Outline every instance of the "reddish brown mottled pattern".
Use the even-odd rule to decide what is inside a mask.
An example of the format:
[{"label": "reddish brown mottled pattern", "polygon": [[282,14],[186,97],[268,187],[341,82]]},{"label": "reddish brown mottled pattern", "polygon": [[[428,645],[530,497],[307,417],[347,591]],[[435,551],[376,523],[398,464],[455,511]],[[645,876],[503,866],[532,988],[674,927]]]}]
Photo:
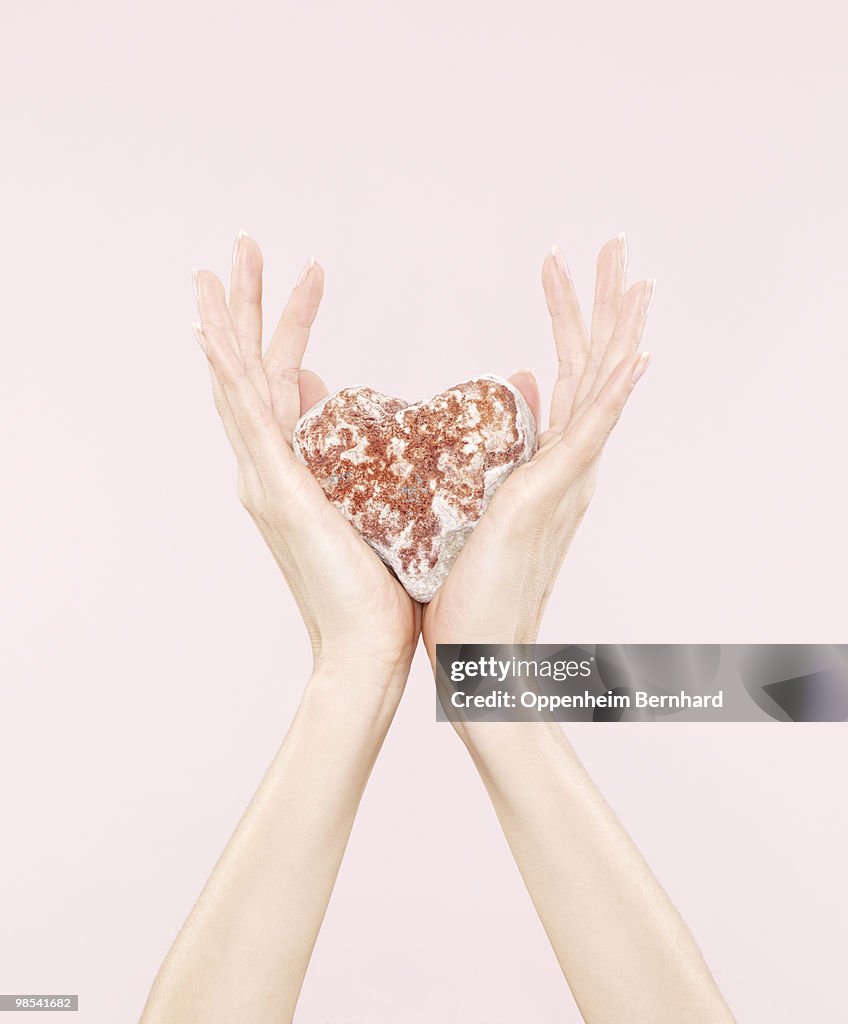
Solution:
[{"label": "reddish brown mottled pattern", "polygon": [[[411,520],[412,536],[398,554],[405,571],[422,556],[432,569],[438,558],[439,520],[432,507],[434,495],[440,493],[460,513],[474,521],[481,515],[485,472],[497,466],[514,463],[522,453],[523,442],[516,427],[517,411],[513,392],[497,382],[483,379],[466,382],[425,402],[410,406],[364,388],[346,389],[329,399],[319,414],[305,423],[298,437],[305,462],[330,499],[348,517],[366,539],[390,547]],[[341,457],[366,438],[365,461],[353,462]],[[370,401],[380,405],[381,417],[370,417],[356,398],[365,393]],[[380,520],[380,513],[385,507],[399,514],[401,520],[396,530]],[[398,458],[389,448],[394,437],[407,442],[403,454]],[[503,432],[504,438],[495,450],[486,451],[486,440]],[[479,437],[473,452],[463,451],[471,437]],[[397,474],[408,462],[411,472],[402,478]],[[471,424],[474,408],[481,416],[476,426]],[[449,463],[440,469],[439,459],[447,455]],[[475,469],[475,457],[483,463]]]}]

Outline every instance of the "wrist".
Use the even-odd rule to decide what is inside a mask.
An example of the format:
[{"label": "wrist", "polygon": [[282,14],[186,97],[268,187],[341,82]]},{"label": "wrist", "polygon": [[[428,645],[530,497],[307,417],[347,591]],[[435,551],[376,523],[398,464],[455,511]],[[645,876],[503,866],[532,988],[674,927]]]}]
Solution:
[{"label": "wrist", "polygon": [[479,630],[475,631],[465,630],[437,631],[427,627],[426,620],[422,636],[430,664],[435,674],[437,667],[437,646],[494,645],[527,645],[536,643],[541,623],[541,616],[537,616],[530,620],[513,623],[488,631]]},{"label": "wrist", "polygon": [[304,702],[329,715],[341,715],[362,726],[379,728],[388,726],[400,701],[410,668],[411,658],[400,656],[396,659],[378,659],[354,655],[343,657],[325,655],[315,659],[313,670],[305,689]]},{"label": "wrist", "polygon": [[350,621],[345,628],[309,628],[313,659],[313,674],[341,679],[357,680],[367,688],[402,690],[408,676],[420,634],[420,625],[414,618],[402,629],[387,627],[380,616],[374,616],[370,622]]}]

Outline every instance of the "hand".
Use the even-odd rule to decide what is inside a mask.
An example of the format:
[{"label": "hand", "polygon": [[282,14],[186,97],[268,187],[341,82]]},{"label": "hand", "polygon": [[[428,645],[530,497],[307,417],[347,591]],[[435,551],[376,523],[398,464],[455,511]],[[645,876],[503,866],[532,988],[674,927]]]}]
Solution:
[{"label": "hand", "polygon": [[[435,662],[435,644],[534,642],[546,604],[571,541],[592,497],[601,452],[650,356],[637,352],[653,293],[654,281],[640,282],[625,292],[626,244],[623,235],[606,243],[599,253],[591,336],[586,330],[565,260],[556,247],[543,263],[542,282],[552,322],[559,367],[553,395],[548,429],[540,437],[539,449],[531,461],[514,471],[498,490],[432,602],[424,610],[422,632],[431,662]],[[535,377],[524,371],[509,379],[525,396],[538,424],[540,399]]]},{"label": "hand", "polygon": [[296,600],[309,633],[316,667],[329,665],[373,667],[375,679],[401,689],[420,633],[420,610],[374,552],[326,498],[319,484],[292,453],[292,433],[298,417],[328,393],[319,376],[301,368],[301,362],[323,292],[323,269],[313,260],[307,265],[295,285],[264,356],[262,352],[262,255],[256,242],[242,233],[235,245],[229,304],[222,283],[209,271],[194,272],[194,280],[201,320],[194,332],[211,365],[215,403],[238,461],[238,494],[277,561]]}]

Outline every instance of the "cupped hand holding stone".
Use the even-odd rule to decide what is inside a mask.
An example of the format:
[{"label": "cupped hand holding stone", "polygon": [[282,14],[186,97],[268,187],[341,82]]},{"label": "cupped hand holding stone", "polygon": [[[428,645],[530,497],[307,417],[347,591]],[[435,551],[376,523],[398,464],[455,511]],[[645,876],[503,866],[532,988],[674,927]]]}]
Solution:
[{"label": "cupped hand holding stone", "polygon": [[193,330],[210,364],[215,402],[237,459],[239,497],[256,524],[290,586],[309,633],[316,667],[337,664],[350,670],[359,660],[367,664],[377,684],[402,687],[420,632],[420,606],[412,600],[374,552],[328,502],[319,484],[292,452],[292,433],[299,416],[328,394],[320,377],[300,366],[323,293],[323,269],[313,260],[306,265],[293,289],[266,351],[262,351],[262,256],[256,241],[241,233],[235,244],[229,302],[220,279],[208,271],[193,272],[200,318]]},{"label": "cupped hand holding stone", "polygon": [[[377,675],[402,686],[421,628],[431,660],[437,643],[532,642],[536,636],[543,611],[569,544],[592,496],[600,453],[649,357],[637,351],[653,294],[653,280],[625,289],[626,245],[623,235],[607,243],[599,253],[591,332],[585,327],[565,259],[556,247],[543,263],[542,280],[552,321],[559,366],[548,429],[538,437],[539,391],[531,372],[521,370],[506,383],[492,377],[477,378],[414,406],[361,387],[340,392],[328,402],[325,384],[300,365],[323,292],[323,270],[313,259],[301,273],[264,355],[262,349],[262,256],[255,242],[242,233],[235,244],[229,302],[220,280],[206,270],[193,274],[201,320],[194,330],[210,364],[216,405],[237,458],[239,495],[283,571],[307,625],[316,665],[362,661],[385,670]],[[381,557],[398,571],[406,587],[384,566]]]},{"label": "cupped hand holding stone", "polygon": [[[435,644],[535,642],[542,615],[566,553],[593,494],[601,452],[632,391],[647,366],[650,354],[637,352],[655,288],[653,279],[625,288],[627,253],[624,235],[605,243],[598,256],[594,306],[589,331],[585,326],[567,264],[556,246],[543,262],[542,281],[553,328],[558,367],[547,430],[540,434],[537,453],[529,462],[515,469],[498,490],[432,601],[424,607],[422,630],[429,657],[435,659]],[[509,381],[522,392],[538,423],[540,418],[539,389],[531,372],[518,372]]]}]

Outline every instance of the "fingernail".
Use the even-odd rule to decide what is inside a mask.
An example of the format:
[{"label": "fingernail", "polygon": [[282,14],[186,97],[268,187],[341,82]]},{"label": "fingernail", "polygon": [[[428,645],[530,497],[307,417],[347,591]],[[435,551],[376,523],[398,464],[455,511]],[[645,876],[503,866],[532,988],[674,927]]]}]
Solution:
[{"label": "fingernail", "polygon": [[192,268],[192,279],[195,296],[199,298],[198,287],[198,276],[199,272],[196,268]]},{"label": "fingernail", "polygon": [[208,346],[200,323],[192,322],[192,327],[197,341],[204,353],[207,353]]},{"label": "fingernail", "polygon": [[551,251],[557,266],[562,273],[570,280],[571,278],[570,272],[564,255],[558,245],[554,244],[551,249]]},{"label": "fingernail", "polygon": [[649,279],[646,283],[643,295],[643,315],[646,319],[651,308],[654,296],[656,279]]},{"label": "fingernail", "polygon": [[651,359],[652,353],[650,352],[643,352],[640,357],[634,368],[631,380],[633,385],[636,384],[645,372]]},{"label": "fingernail", "polygon": [[628,258],[626,237],[624,231],[618,235],[620,264],[622,271],[626,271]]},{"label": "fingernail", "polygon": [[295,287],[297,287],[302,284],[311,271],[315,264],[316,260],[314,255],[307,263],[302,270],[296,282]]},{"label": "fingernail", "polygon": [[235,266],[238,256],[241,240],[250,236],[244,231],[240,230],[235,241],[232,256],[232,265]]}]

